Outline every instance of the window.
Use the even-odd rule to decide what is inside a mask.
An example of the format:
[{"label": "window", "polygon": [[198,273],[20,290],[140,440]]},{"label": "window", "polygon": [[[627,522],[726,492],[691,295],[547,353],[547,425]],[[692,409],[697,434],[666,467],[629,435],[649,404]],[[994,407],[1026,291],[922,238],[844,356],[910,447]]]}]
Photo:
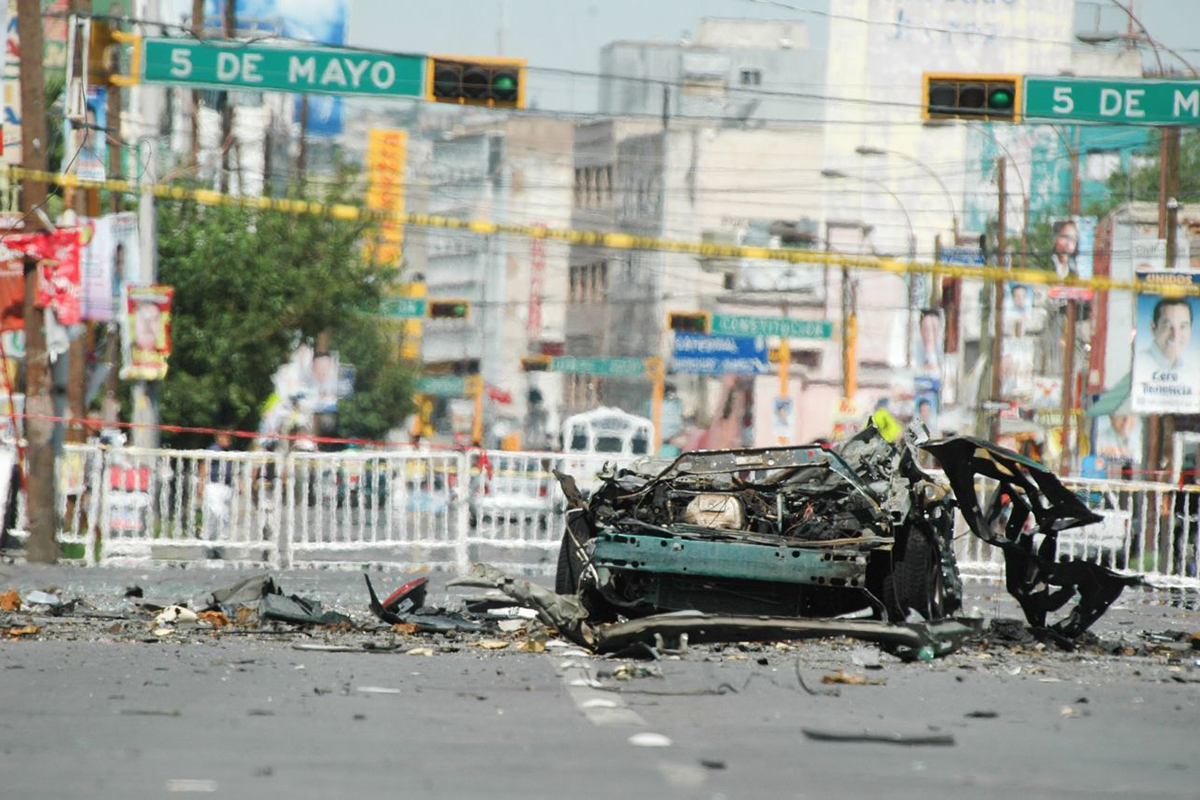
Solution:
[{"label": "window", "polygon": [[759,86],[762,82],[762,71],[758,69],[742,69],[740,72],[740,84],[747,86]]},{"label": "window", "polygon": [[578,208],[582,206],[583,198],[583,184],[584,178],[583,176],[584,170],[577,167],[574,171],[574,192],[573,199],[574,207]]}]

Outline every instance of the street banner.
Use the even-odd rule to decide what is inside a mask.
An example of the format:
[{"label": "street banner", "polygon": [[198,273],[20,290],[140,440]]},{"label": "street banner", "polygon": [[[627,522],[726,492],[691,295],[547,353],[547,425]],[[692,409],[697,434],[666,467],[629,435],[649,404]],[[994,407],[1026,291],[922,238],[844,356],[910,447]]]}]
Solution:
[{"label": "street banner", "polygon": [[769,363],[765,337],[711,335],[677,332],[674,338],[672,370],[676,373],[711,375],[743,375],[768,374],[772,371]]},{"label": "street banner", "polygon": [[[1194,329],[1194,321],[1200,314],[1200,298],[1179,296],[1168,293],[1142,292],[1137,296],[1131,394],[1131,409],[1140,414],[1177,413],[1200,414],[1200,343]],[[1200,284],[1200,273],[1181,270],[1172,270],[1161,272],[1136,272],[1137,280],[1160,285],[1165,289]]]},{"label": "street banner", "polygon": [[[1052,221],[1051,264],[1058,278],[1065,279],[1069,277],[1087,280],[1093,278],[1093,257],[1096,222],[1096,217],[1073,216]],[[1049,289],[1049,297],[1057,299],[1091,300],[1092,290],[1086,287],[1072,287],[1054,286]]]},{"label": "street banner", "polygon": [[106,126],[106,89],[93,87],[88,90],[85,100],[85,115],[83,123],[74,123],[64,119],[63,128],[65,146],[60,172],[73,173],[81,180],[104,181],[106,177],[107,147]]},{"label": "street banner", "polygon": [[137,217],[133,211],[82,220],[83,226],[91,228],[91,235],[84,244],[81,255],[81,317],[85,320],[108,322],[113,320],[120,300],[120,285],[123,281],[136,280],[139,274],[138,265]]},{"label": "street banner", "polygon": [[931,434],[937,435],[937,419],[940,409],[941,379],[917,374],[914,378],[914,419],[925,425]]},{"label": "street banner", "polygon": [[[368,131],[367,156],[367,182],[366,205],[368,210],[394,215],[405,212],[405,174],[407,143],[407,131],[400,129],[375,128]],[[399,220],[389,217],[377,223],[367,237],[368,241],[364,248],[364,257],[378,264],[395,265],[400,264],[404,230]]]},{"label": "street banner", "polygon": [[77,229],[61,229],[48,233],[25,233],[6,236],[2,242],[10,251],[39,258],[38,283],[35,303],[38,308],[52,308],[60,325],[71,325],[80,322],[80,253],[81,231]]},{"label": "street banner", "polygon": [[125,284],[122,290],[122,366],[119,377],[123,380],[162,380],[166,377],[171,347],[171,335],[170,319],[173,288],[168,286],[138,286]]}]

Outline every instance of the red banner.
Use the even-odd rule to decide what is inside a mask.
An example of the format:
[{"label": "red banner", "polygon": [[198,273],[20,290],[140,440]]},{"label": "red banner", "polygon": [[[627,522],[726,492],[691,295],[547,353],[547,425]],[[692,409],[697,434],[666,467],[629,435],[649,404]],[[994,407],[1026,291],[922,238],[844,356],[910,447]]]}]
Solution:
[{"label": "red banner", "polygon": [[24,233],[5,237],[2,243],[10,249],[39,259],[39,275],[36,305],[40,308],[52,307],[60,324],[68,325],[80,323],[80,230],[56,230],[51,233]]}]

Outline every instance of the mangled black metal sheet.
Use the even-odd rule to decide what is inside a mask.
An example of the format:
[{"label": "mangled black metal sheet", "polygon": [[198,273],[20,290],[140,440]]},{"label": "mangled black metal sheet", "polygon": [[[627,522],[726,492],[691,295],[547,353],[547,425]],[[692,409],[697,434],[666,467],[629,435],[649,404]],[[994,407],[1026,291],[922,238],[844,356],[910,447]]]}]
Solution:
[{"label": "mangled black metal sheet", "polygon": [[[1139,585],[1139,577],[1125,576],[1094,563],[1076,559],[1056,561],[1058,532],[1103,520],[1042,465],[1015,452],[972,437],[958,437],[921,444],[940,464],[953,488],[956,504],[974,535],[1004,551],[1006,588],[1018,600],[1030,624],[1069,639],[1078,636],[1100,617],[1127,586]],[[1047,615],[1064,607],[1078,593],[1081,601],[1063,618],[1047,627]],[[976,476],[994,479],[998,484],[986,499],[980,497]]]}]

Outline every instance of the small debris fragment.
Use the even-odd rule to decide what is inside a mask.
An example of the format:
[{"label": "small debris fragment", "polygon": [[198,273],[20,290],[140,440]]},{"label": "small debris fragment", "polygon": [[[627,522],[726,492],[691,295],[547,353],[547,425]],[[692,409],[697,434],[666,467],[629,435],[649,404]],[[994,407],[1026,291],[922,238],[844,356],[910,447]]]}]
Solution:
[{"label": "small debris fragment", "polygon": [[27,626],[9,628],[5,630],[5,635],[11,639],[16,640],[23,636],[31,636],[40,633],[40,627],[35,625],[25,625]]},{"label": "small debris fragment", "polygon": [[401,694],[401,689],[391,687],[369,686],[361,686],[356,687],[356,691],[366,694],[387,694],[392,695]]},{"label": "small debris fragment", "polygon": [[39,590],[35,590],[28,593],[24,599],[24,601],[30,604],[54,606],[59,605],[61,601],[58,595],[44,591]]},{"label": "small debris fragment", "polygon": [[484,649],[495,650],[503,649],[509,647],[509,642],[503,640],[489,639],[483,639],[473,645]]},{"label": "small debris fragment", "polygon": [[434,656],[434,649],[427,647],[416,647],[405,652],[409,655],[416,656]]},{"label": "small debris fragment", "polygon": [[166,791],[170,792],[187,793],[215,793],[217,790],[217,782],[214,780],[200,779],[168,779],[166,782]]},{"label": "small debris fragment", "polygon": [[650,732],[642,732],[630,736],[628,740],[629,744],[641,747],[668,747],[672,745],[672,740],[666,736],[662,734]]},{"label": "small debris fragment", "polygon": [[140,716],[152,716],[175,717],[181,717],[181,712],[177,709],[120,709],[119,715]]},{"label": "small debris fragment", "polygon": [[869,679],[864,676],[858,676],[847,674],[840,668],[837,674],[827,675],[822,676],[821,681],[824,684],[868,685],[886,685],[886,679]]},{"label": "small debris fragment", "polygon": [[853,743],[885,743],[901,745],[929,745],[952,746],[956,743],[953,736],[948,734],[910,734],[889,733],[885,734],[866,732],[841,732],[806,728],[802,728],[802,732],[807,738],[817,741]]},{"label": "small debris fragment", "polygon": [[967,718],[986,719],[999,718],[999,713],[992,710],[975,710],[963,715]]},{"label": "small debris fragment", "polygon": [[407,635],[415,634],[418,630],[418,625],[411,623],[396,623],[391,628],[391,632]]},{"label": "small debris fragment", "polygon": [[11,589],[0,595],[0,611],[10,612],[13,611],[20,611],[21,607],[21,599],[18,593],[15,589]]},{"label": "small debris fragment", "polygon": [[[164,609],[155,617],[154,624],[156,628],[161,629],[168,625],[183,626],[198,624],[200,619],[196,612],[180,605],[172,605]],[[154,632],[158,636],[158,629]]]},{"label": "small debris fragment", "polygon": [[706,768],[716,770],[722,770],[726,769],[726,762],[722,760],[710,759],[701,759],[699,763]]},{"label": "small debris fragment", "polygon": [[515,646],[518,651],[530,653],[543,653],[546,649],[546,643],[544,639],[536,638],[530,638],[520,642]]},{"label": "small debris fragment", "polygon": [[217,610],[211,610],[198,613],[199,618],[216,628],[222,628],[230,625],[231,623],[228,617],[224,612]]}]

